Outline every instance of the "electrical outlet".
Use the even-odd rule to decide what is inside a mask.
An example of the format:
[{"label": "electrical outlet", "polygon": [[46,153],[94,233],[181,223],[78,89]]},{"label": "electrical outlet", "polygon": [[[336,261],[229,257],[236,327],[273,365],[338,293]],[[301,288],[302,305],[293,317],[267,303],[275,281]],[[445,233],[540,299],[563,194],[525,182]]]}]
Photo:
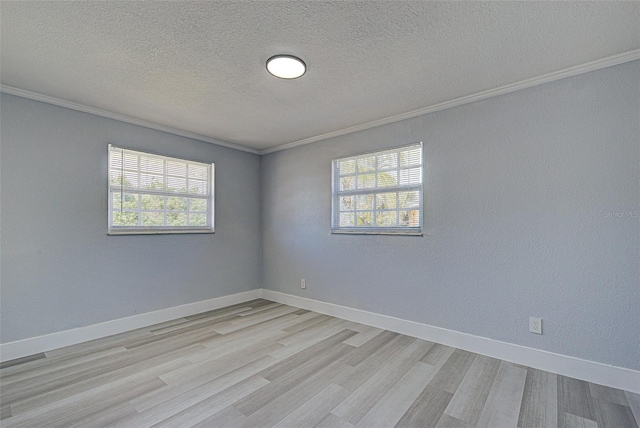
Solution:
[{"label": "electrical outlet", "polygon": [[301,289],[306,289],[306,281],[305,279],[301,279]]},{"label": "electrical outlet", "polygon": [[542,334],[542,318],[530,317],[529,320],[529,329],[531,333],[540,334]]}]

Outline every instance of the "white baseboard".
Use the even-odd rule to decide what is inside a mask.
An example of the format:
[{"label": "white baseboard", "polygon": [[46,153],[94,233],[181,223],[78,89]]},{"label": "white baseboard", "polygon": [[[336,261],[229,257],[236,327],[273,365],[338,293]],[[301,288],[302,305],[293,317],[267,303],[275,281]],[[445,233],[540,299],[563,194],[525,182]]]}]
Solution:
[{"label": "white baseboard", "polygon": [[261,292],[260,288],[248,291],[182,305],[91,325],[12,342],[0,344],[0,361],[6,361],[88,341],[180,318],[260,298]]},{"label": "white baseboard", "polygon": [[136,329],[260,298],[301,308],[380,328],[527,366],[587,381],[640,394],[640,371],[622,368],[491,339],[380,314],[264,289],[256,289],[249,291],[169,308],[64,331],[7,343],[0,344],[0,361],[7,361]]},{"label": "white baseboard", "polygon": [[504,342],[389,316],[269,290],[261,289],[261,298],[317,312],[430,341],[550,372],[590,382],[637,393],[640,393],[640,371],[617,367],[564,355]]}]

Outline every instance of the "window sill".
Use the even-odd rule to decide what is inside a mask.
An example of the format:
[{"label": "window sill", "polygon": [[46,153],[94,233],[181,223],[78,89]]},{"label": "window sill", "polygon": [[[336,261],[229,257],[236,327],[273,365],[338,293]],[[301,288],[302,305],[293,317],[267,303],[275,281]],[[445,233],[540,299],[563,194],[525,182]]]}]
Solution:
[{"label": "window sill", "polygon": [[365,230],[332,230],[330,234],[338,234],[361,235],[383,235],[406,236],[423,236],[422,231],[402,231],[380,230],[374,230],[369,229]]},{"label": "window sill", "polygon": [[107,235],[111,236],[126,235],[148,235],[171,234],[213,234],[215,233],[214,229],[208,228],[204,229],[125,229],[109,229]]}]

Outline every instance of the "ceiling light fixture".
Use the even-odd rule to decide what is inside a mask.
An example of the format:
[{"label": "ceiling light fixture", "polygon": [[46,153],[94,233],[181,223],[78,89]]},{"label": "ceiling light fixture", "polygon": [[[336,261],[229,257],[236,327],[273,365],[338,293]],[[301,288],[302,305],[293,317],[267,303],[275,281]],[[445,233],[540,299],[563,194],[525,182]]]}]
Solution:
[{"label": "ceiling light fixture", "polygon": [[296,57],[288,55],[275,55],[267,60],[266,67],[270,74],[276,77],[284,79],[295,79],[300,77],[306,73],[306,64],[300,59]]}]

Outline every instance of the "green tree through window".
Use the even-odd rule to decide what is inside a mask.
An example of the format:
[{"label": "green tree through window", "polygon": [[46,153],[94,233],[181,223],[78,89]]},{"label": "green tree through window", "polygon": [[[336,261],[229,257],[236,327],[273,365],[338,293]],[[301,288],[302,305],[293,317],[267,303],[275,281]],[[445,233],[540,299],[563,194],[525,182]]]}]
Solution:
[{"label": "green tree through window", "polygon": [[384,151],[333,160],[333,187],[332,231],[337,232],[394,233],[421,233],[422,203],[422,145],[420,143]]},{"label": "green tree through window", "polygon": [[109,233],[158,233],[164,231],[198,231],[213,232],[213,165],[162,156],[109,146],[110,195],[109,226]]}]

